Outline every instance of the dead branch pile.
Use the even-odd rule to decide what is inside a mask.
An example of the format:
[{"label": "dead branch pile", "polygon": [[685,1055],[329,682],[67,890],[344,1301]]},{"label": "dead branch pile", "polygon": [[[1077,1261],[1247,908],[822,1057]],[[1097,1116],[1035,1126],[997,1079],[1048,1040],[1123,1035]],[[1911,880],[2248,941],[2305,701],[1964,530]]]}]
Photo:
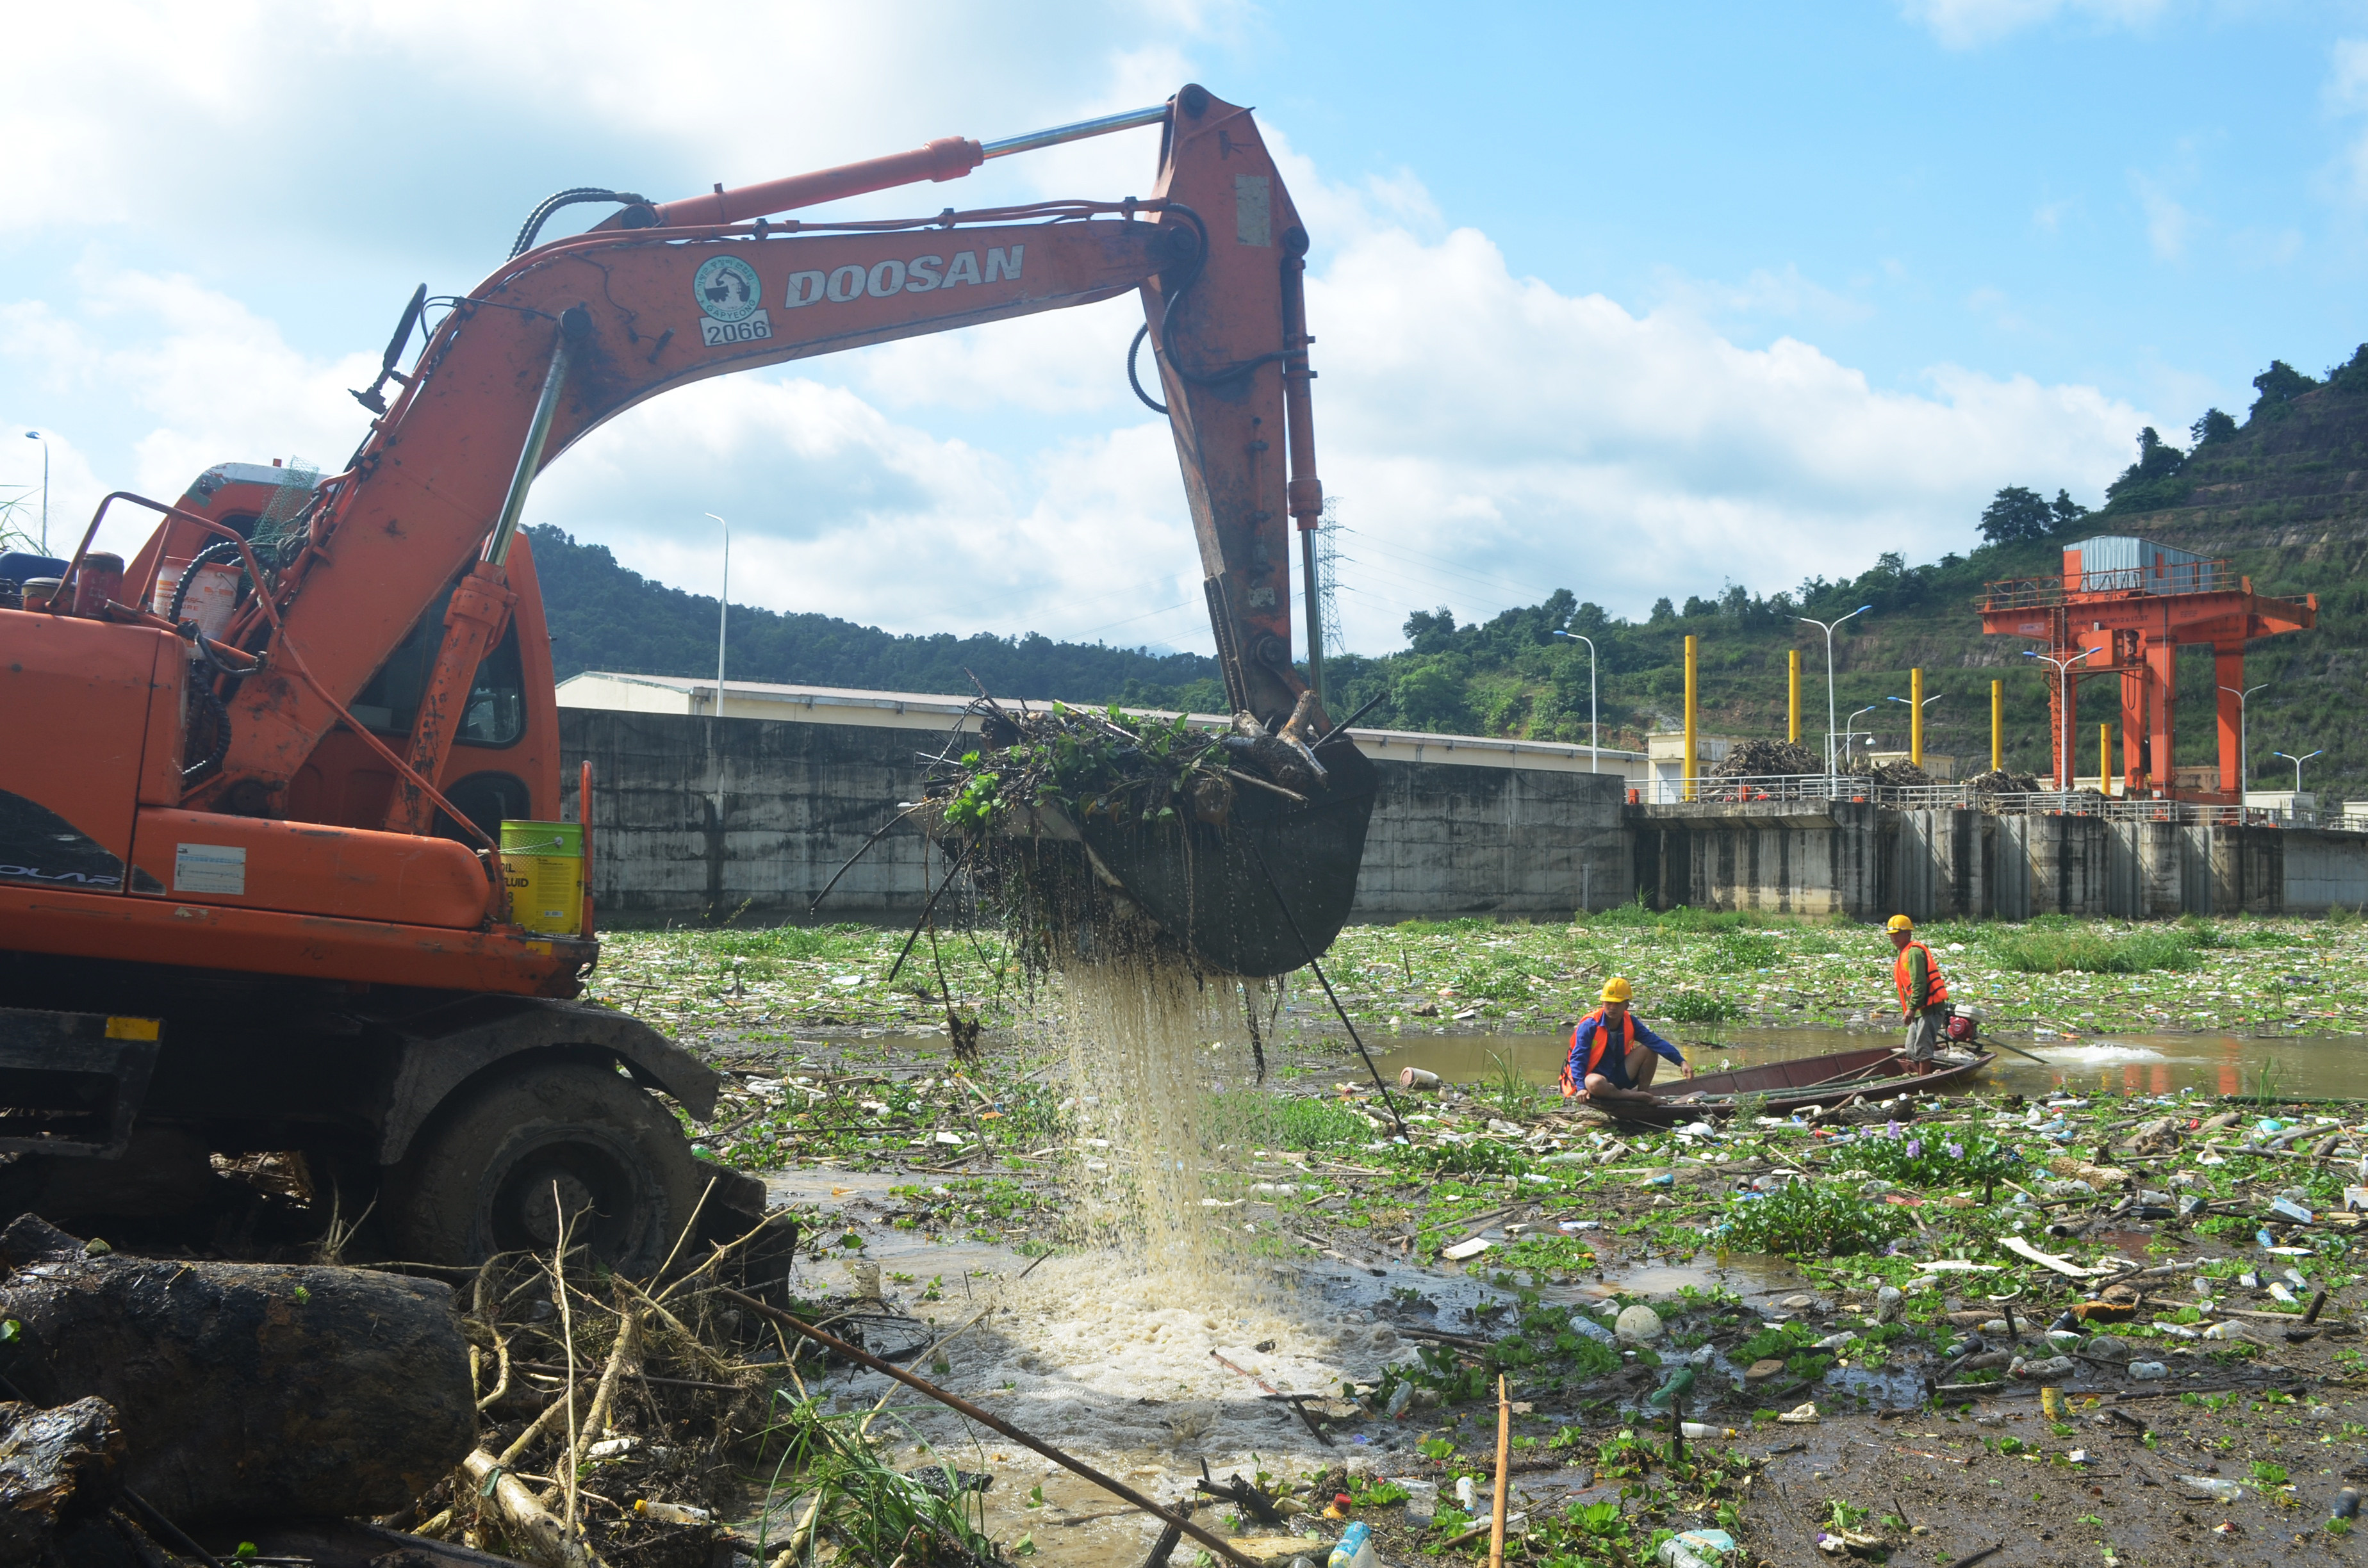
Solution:
[{"label": "dead branch pile", "polygon": [[1755,739],[1739,743],[1709,772],[1712,778],[1767,777],[1819,774],[1825,770],[1822,759],[1807,749],[1793,742]]},{"label": "dead branch pile", "polygon": [[[453,1472],[423,1494],[403,1517],[417,1532],[552,1568],[702,1568],[723,1549],[785,1565],[832,1560],[853,1567],[997,1562],[973,1491],[896,1473],[886,1462],[876,1411],[838,1415],[814,1380],[825,1369],[811,1348],[735,1305],[726,1289],[743,1239],[688,1272],[644,1282],[612,1274],[581,1250],[558,1257],[510,1252],[488,1260],[461,1291],[480,1428],[476,1443]],[[878,1306],[863,1300],[838,1305],[788,1302],[803,1317],[833,1323],[858,1344],[868,1324],[848,1319],[848,1309]],[[921,1350],[927,1325],[882,1323],[907,1355]]]},{"label": "dead branch pile", "polygon": [[2000,768],[1977,775],[1964,781],[1968,793],[1999,794],[2034,792],[2043,787],[2035,774]]},{"label": "dead branch pile", "polygon": [[1133,718],[1114,707],[1099,712],[1054,702],[1048,710],[1014,712],[986,697],[973,706],[982,718],[979,747],[932,769],[923,790],[944,830],[966,839],[998,831],[1024,831],[1037,813],[1051,810],[1078,824],[1100,820],[1121,824],[1193,821],[1227,826],[1237,789],[1259,790],[1303,802],[1326,776],[1307,733],[1315,699],[1306,693],[1289,720],[1269,730],[1247,712],[1236,714],[1228,731],[1214,733],[1190,726],[1183,716]]},{"label": "dead branch pile", "polygon": [[1854,776],[1862,777],[1875,784],[1892,787],[1903,787],[1930,785],[1936,781],[1925,770],[1907,761],[1891,761],[1871,766],[1863,756],[1854,759],[1849,771]]}]

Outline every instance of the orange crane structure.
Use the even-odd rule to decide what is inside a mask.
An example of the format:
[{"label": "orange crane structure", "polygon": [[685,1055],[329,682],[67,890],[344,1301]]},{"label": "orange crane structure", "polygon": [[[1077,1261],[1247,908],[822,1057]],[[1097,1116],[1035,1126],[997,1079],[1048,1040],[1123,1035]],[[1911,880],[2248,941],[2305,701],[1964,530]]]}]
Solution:
[{"label": "orange crane structure", "polygon": [[[2225,559],[2207,558],[2130,536],[2102,536],[2064,548],[2059,575],[1998,581],[1987,585],[1980,607],[1985,634],[2037,640],[2051,662],[2051,750],[2055,778],[2071,787],[2079,681],[2111,677],[2119,680],[2123,790],[2127,798],[2186,799],[2202,803],[2241,804],[2245,776],[2242,702],[2246,650],[2248,641],[2313,629],[2317,607],[2315,594],[2299,601],[2262,595]],[[2178,650],[2201,642],[2213,647],[2217,701],[2216,790],[2174,789]]]}]

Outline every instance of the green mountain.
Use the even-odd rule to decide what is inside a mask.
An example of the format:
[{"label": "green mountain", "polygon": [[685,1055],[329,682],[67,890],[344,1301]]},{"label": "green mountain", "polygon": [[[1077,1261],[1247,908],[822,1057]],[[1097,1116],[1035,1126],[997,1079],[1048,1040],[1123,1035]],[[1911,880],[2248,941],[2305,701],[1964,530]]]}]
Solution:
[{"label": "green mountain", "polygon": [[[727,679],[928,693],[971,693],[970,671],[997,696],[1091,702],[1115,699],[1140,706],[1223,708],[1223,688],[1211,657],[1053,641],[1033,633],[1018,638],[895,635],[822,614],[788,614],[734,605],[728,635]],[[685,676],[712,670],[718,625],[717,600],[666,586],[621,567],[606,546],[579,543],[555,526],[529,528],[547,613],[556,676],[561,680],[586,669]]]},{"label": "green mountain", "polygon": [[[1847,729],[1853,710],[1881,751],[1905,749],[1908,670],[1921,666],[1929,699],[1926,749],[1987,766],[1990,681],[2003,678],[2007,765],[2044,772],[2048,761],[2047,668],[2021,656],[2022,641],[1984,637],[1975,608],[1986,582],[2056,574],[2065,544],[2102,534],[2131,534],[2233,562],[2264,594],[2320,599],[2317,629],[2252,644],[2246,681],[2269,683],[2249,702],[2250,776],[2256,788],[2291,788],[2293,767],[2271,754],[2324,752],[2305,765],[2305,785],[2329,798],[2368,796],[2368,728],[2358,722],[2368,665],[2368,344],[2319,381],[2276,361],[2254,383],[2260,394],[2242,423],[2215,408],[2195,421],[2186,451],[2145,429],[2134,461],[2093,512],[2060,492],[2052,503],[2022,486],[2003,489],[1982,516],[1983,548],[1917,565],[1892,552],[1852,580],[1812,579],[1765,597],[1730,585],[1717,597],[1660,602],[1642,623],[1614,618],[1563,591],[1482,623],[1458,626],[1445,609],[1409,618],[1407,650],[1381,658],[1335,657],[1327,671],[1335,712],[1383,694],[1372,723],[1580,742],[1588,740],[1588,650],[1553,632],[1565,629],[1594,637],[1600,654],[1601,744],[1639,749],[1647,732],[1679,728],[1683,708],[1682,638],[1697,635],[1700,723],[1704,733],[1781,738],[1785,727],[1786,653],[1801,649],[1804,669],[1804,742],[1818,750],[1826,725],[1825,636],[1794,616],[1829,620],[1868,604],[1834,639],[1835,701]],[[2205,766],[2214,760],[2214,671],[2208,646],[2180,653],[2177,767]],[[2098,722],[2118,717],[2110,685],[2086,691],[2075,752],[2093,773]]]},{"label": "green mountain", "polygon": [[[1975,608],[1986,582],[2057,573],[2063,545],[2100,534],[2132,534],[2234,562],[2265,594],[2320,598],[2316,630],[2254,644],[2247,681],[2269,683],[2249,702],[2250,777],[2257,788],[2291,787],[2292,767],[2271,754],[2324,752],[2305,766],[2305,785],[2332,798],[2368,796],[2368,726],[2359,722],[2368,657],[2368,345],[2318,380],[2273,360],[2243,422],[2214,408],[2194,421],[2184,450],[2149,427],[2099,510],[2009,485],[1982,514],[1983,547],[1919,564],[1888,552],[1859,576],[1759,596],[1734,585],[1631,622],[1559,589],[1539,603],[1463,626],[1444,608],[1409,617],[1406,649],[1384,656],[1334,655],[1326,673],[1334,714],[1382,699],[1365,722],[1383,727],[1587,742],[1588,653],[1559,630],[1593,637],[1600,654],[1601,744],[1633,749],[1681,722],[1683,637],[1697,635],[1700,722],[1706,733],[1780,738],[1785,731],[1786,653],[1804,653],[1804,742],[1817,750],[1826,726],[1825,635],[1795,616],[1830,619],[1868,605],[1834,640],[1836,709],[1883,750],[1905,750],[1910,667],[1925,670],[1928,750],[1987,766],[1991,680],[2004,679],[2007,765],[2043,772],[2048,759],[2047,669],[2022,656],[2021,640],[1984,637]],[[1224,703],[1212,659],[1027,638],[895,636],[825,616],[734,608],[732,673],[746,679],[920,691],[967,692],[966,667],[999,694],[1212,710]],[[585,668],[686,675],[711,665],[717,604],[626,572],[607,551],[543,527],[533,530],[561,677]],[[2207,766],[2214,757],[2214,672],[2208,647],[2180,655],[2177,767]],[[2107,684],[2085,694],[2075,754],[2093,771],[2098,722],[2118,716]]]}]

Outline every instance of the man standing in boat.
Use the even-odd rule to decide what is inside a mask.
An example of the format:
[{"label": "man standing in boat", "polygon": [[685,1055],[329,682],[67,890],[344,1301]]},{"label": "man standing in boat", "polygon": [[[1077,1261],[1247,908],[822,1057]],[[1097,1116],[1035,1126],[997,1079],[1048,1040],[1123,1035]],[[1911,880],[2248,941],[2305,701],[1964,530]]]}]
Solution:
[{"label": "man standing in boat", "polygon": [[1663,1057],[1691,1074],[1678,1048],[1652,1031],[1631,1014],[1632,990],[1628,980],[1614,975],[1606,982],[1600,994],[1600,1007],[1577,1022],[1559,1084],[1564,1096],[1596,1100],[1649,1101],[1655,1098],[1648,1091]]},{"label": "man standing in boat", "polygon": [[1897,953],[1894,975],[1903,1015],[1907,1027],[1905,1051],[1909,1074],[1925,1076],[1933,1071],[1933,1055],[1944,1036],[1950,1015],[1948,989],[1943,975],[1926,944],[1915,939],[1913,921],[1904,914],[1892,915],[1885,927]]}]

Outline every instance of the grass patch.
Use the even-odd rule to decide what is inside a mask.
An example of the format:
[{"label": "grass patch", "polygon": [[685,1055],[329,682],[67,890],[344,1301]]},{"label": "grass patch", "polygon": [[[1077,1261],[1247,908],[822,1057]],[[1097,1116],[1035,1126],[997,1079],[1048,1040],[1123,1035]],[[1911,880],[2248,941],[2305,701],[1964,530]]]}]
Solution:
[{"label": "grass patch", "polygon": [[1860,1199],[1830,1184],[1793,1181],[1764,1197],[1740,1198],[1731,1202],[1725,1214],[1724,1240],[1735,1249],[1793,1256],[1838,1256],[1872,1251],[1912,1228],[1907,1210]]},{"label": "grass patch", "polygon": [[2093,932],[2038,927],[2003,934],[1989,944],[1992,954],[2002,966],[2020,972],[2047,974],[2069,971],[2125,974],[2192,969],[2202,960],[2191,931],[2178,929],[2147,931],[2116,938]]},{"label": "grass patch", "polygon": [[1737,1001],[1712,993],[1679,989],[1667,998],[1662,1009],[1664,1016],[1672,1022],[1690,1024],[1712,1024],[1734,1020],[1744,1016],[1745,1009]]}]

